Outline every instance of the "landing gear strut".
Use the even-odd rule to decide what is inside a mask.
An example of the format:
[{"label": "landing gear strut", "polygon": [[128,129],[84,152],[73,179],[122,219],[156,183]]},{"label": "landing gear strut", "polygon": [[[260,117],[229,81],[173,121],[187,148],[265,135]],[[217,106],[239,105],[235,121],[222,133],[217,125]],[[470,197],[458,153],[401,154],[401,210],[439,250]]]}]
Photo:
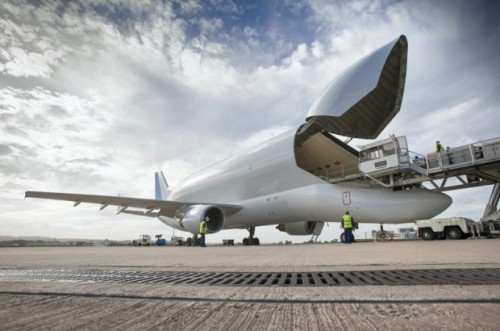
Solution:
[{"label": "landing gear strut", "polygon": [[244,246],[251,245],[260,245],[260,243],[259,238],[255,237],[254,239],[255,229],[255,227],[252,227],[247,229],[249,232],[249,237],[243,239],[243,244]]}]

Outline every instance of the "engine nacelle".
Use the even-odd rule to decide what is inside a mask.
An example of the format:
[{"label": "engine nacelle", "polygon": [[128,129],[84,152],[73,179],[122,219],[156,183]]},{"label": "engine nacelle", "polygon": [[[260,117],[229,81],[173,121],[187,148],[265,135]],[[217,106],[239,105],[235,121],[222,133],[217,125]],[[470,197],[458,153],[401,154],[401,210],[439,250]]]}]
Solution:
[{"label": "engine nacelle", "polygon": [[181,207],[177,212],[176,218],[178,221],[180,226],[179,229],[195,234],[199,234],[200,224],[200,220],[205,218],[207,216],[209,217],[209,221],[207,223],[208,233],[215,233],[222,229],[224,225],[225,221],[225,217],[223,211],[219,207],[210,205],[190,205],[192,206]]},{"label": "engine nacelle", "polygon": [[317,221],[306,221],[304,222],[294,222],[290,223],[280,224],[275,228],[279,230],[280,231],[285,232],[290,235],[312,235],[318,223]]}]

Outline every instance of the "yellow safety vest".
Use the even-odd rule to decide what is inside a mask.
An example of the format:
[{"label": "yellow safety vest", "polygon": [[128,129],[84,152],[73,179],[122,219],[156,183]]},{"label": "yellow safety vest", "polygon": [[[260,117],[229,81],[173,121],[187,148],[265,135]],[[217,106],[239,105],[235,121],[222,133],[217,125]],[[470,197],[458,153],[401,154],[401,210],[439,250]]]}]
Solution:
[{"label": "yellow safety vest", "polygon": [[207,224],[203,219],[200,223],[200,233],[202,234],[206,234],[208,232],[208,228]]},{"label": "yellow safety vest", "polygon": [[346,214],[342,217],[343,223],[343,228],[345,229],[349,229],[353,227],[352,222],[352,218],[351,216]]}]

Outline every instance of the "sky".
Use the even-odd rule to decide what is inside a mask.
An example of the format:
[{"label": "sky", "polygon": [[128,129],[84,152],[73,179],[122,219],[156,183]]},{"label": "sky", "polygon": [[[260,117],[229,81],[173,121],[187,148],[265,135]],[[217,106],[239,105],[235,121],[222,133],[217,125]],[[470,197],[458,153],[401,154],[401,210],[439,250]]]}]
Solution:
[{"label": "sky", "polygon": [[[435,140],[439,139],[445,146],[458,146],[500,136],[500,3],[491,1],[388,1],[266,0],[249,2],[212,0],[130,1],[38,1],[9,0],[0,2],[0,196],[0,235],[132,240],[142,233],[172,235],[173,231],[158,220],[117,214],[111,207],[99,212],[97,205],[83,205],[73,208],[73,203],[23,198],[26,190],[66,192],[154,198],[154,171],[163,170],[172,188],[195,171],[303,123],[310,106],[334,77],[363,56],[404,34],[409,43],[407,79],[401,111],[378,138],[386,138],[391,133],[407,136],[411,151],[425,154],[433,150]],[[465,216],[476,220],[481,217],[491,191],[491,186],[449,192],[455,203],[440,216]],[[310,237],[293,237],[269,227],[257,228],[256,235],[264,242],[289,240],[303,242]],[[247,235],[247,230],[231,230],[208,236],[207,242],[219,242],[225,237],[239,241]],[[324,228],[320,241],[331,240],[341,235],[337,223]],[[365,226],[354,234],[360,237],[378,226]],[[350,144],[356,146],[369,142],[356,140]],[[176,230],[175,235],[189,235]]]}]

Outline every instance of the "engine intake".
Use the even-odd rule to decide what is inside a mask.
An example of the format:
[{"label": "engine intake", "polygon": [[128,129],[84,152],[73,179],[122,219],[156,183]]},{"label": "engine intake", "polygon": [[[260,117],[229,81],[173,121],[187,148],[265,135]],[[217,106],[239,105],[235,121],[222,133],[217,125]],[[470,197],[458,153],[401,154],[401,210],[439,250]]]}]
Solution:
[{"label": "engine intake", "polygon": [[177,216],[175,217],[179,220],[180,229],[186,231],[190,232],[194,234],[198,234],[200,226],[200,220],[208,216],[209,220],[207,223],[208,233],[216,233],[222,229],[224,225],[225,221],[224,213],[219,207],[211,205],[192,205],[180,208],[177,212]]}]

